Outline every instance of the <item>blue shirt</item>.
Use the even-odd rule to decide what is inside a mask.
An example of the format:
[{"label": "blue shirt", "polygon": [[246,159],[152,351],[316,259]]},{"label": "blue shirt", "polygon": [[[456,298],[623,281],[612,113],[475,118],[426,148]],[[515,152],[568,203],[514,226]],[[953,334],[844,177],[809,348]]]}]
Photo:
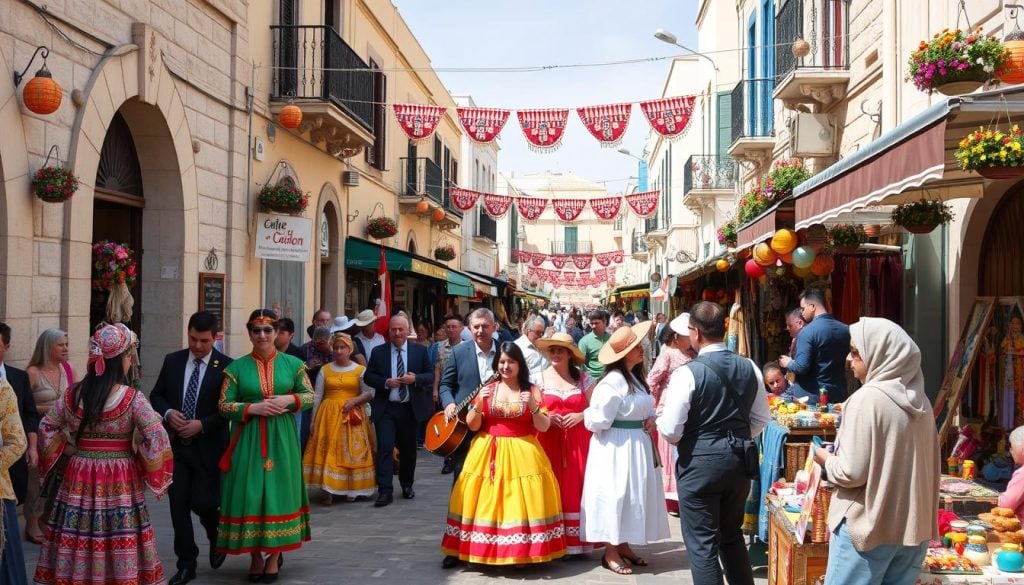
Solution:
[{"label": "blue shirt", "polygon": [[846,359],[850,352],[850,335],[848,326],[838,321],[830,314],[817,315],[811,322],[804,326],[797,337],[796,350],[789,365],[788,370],[794,373],[796,378],[793,388],[794,395],[798,398],[806,396],[810,398],[809,402],[813,404],[817,402],[819,389],[823,387],[827,390],[829,403],[839,403],[845,401],[847,396],[845,365]]}]

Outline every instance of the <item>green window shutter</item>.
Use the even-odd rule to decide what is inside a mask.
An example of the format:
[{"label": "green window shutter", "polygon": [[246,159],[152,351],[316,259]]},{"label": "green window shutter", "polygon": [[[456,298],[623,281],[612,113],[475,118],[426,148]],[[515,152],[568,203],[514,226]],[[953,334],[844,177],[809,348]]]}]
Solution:
[{"label": "green window shutter", "polygon": [[722,92],[716,95],[717,143],[716,154],[721,158],[728,156],[732,133],[732,123],[731,92]]}]

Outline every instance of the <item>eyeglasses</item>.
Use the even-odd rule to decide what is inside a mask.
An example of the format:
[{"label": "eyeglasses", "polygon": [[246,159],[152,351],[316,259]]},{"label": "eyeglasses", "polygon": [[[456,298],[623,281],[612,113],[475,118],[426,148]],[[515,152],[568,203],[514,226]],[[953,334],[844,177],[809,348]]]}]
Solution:
[{"label": "eyeglasses", "polygon": [[543,335],[545,332],[545,330],[541,329],[543,330],[531,330],[531,332],[537,335]]},{"label": "eyeglasses", "polygon": [[275,328],[268,326],[266,327],[256,327],[250,328],[250,333],[254,335],[262,334],[269,335],[275,332]]}]

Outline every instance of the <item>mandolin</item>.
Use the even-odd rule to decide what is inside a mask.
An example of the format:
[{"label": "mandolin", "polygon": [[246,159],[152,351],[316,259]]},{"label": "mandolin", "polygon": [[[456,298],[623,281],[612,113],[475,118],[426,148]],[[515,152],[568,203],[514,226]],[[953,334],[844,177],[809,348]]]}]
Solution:
[{"label": "mandolin", "polygon": [[499,378],[499,374],[495,373],[480,385],[464,399],[457,404],[456,415],[450,420],[446,417],[443,410],[434,414],[428,421],[424,444],[428,451],[439,456],[448,457],[461,446],[469,432],[469,429],[463,418],[465,409],[476,397],[481,389]]}]

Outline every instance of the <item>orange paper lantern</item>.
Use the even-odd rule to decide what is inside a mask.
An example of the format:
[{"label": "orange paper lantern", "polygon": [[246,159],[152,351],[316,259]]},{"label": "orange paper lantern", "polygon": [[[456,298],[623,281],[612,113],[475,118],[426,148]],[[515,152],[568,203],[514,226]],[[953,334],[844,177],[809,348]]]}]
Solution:
[{"label": "orange paper lantern", "polygon": [[770,242],[770,246],[773,251],[780,255],[784,255],[789,253],[797,247],[798,241],[796,233],[791,230],[785,229],[780,229],[775,233]]},{"label": "orange paper lantern", "polygon": [[786,264],[793,264],[793,252],[787,252],[779,255],[779,259]]},{"label": "orange paper lantern", "polygon": [[730,265],[728,261],[724,259],[719,259],[715,264],[717,271],[724,272],[730,269]]},{"label": "orange paper lantern", "polygon": [[997,77],[1004,83],[1011,85],[1024,83],[1024,40],[1006,40],[1003,44],[1008,54],[1008,58],[1006,63],[997,73]]},{"label": "orange paper lantern", "polygon": [[771,248],[768,243],[763,242],[754,246],[753,259],[758,265],[767,266],[774,264],[778,258],[778,256]]},{"label": "orange paper lantern", "polygon": [[426,214],[429,210],[429,204],[424,200],[419,201],[416,206],[416,211],[421,214]]},{"label": "orange paper lantern", "polygon": [[23,94],[23,100],[26,107],[35,114],[46,115],[52,113],[58,109],[62,100],[62,91],[59,85],[53,80],[52,76],[44,65],[26,85]]},{"label": "orange paper lantern", "polygon": [[832,272],[834,268],[834,261],[832,255],[821,254],[816,257],[810,267],[811,273],[817,276],[826,276]]},{"label": "orange paper lantern", "polygon": [[279,121],[282,126],[288,129],[294,129],[298,128],[302,120],[302,112],[300,108],[293,103],[289,103],[280,110],[279,117]]},{"label": "orange paper lantern", "polygon": [[443,209],[438,208],[433,211],[432,216],[433,220],[438,222],[442,221],[445,217],[445,213]]}]

